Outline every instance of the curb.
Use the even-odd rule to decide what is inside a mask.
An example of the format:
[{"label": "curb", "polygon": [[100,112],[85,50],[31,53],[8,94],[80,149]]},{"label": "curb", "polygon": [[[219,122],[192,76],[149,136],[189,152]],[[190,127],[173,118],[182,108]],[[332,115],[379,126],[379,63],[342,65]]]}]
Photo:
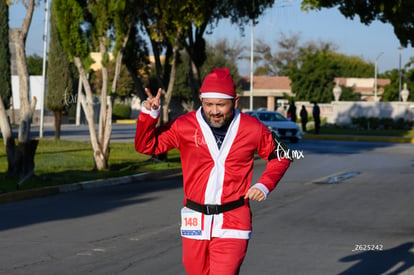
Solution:
[{"label": "curb", "polygon": [[[181,168],[174,169],[171,169],[148,172],[117,178],[113,178],[93,180],[70,184],[33,189],[20,191],[8,192],[0,195],[0,204],[5,203],[22,200],[53,195],[60,193],[71,192],[100,188],[132,183],[136,181],[165,178],[171,176],[181,174]],[[303,139],[316,140],[334,140],[357,141],[382,142],[407,143],[414,143],[414,138],[392,137],[376,136],[328,135],[323,135],[307,134],[302,136]]]},{"label": "curb", "polygon": [[116,120],[115,123],[120,124],[135,124],[137,123],[137,119],[119,119],[121,120]]},{"label": "curb", "polygon": [[107,187],[132,183],[136,181],[141,181],[153,179],[159,179],[166,178],[172,176],[181,174],[181,168],[177,168],[175,169],[170,169],[150,172],[146,172],[138,174],[116,178],[112,178],[104,179],[93,180],[70,184],[32,189],[28,190],[8,192],[0,195],[0,204],[5,203],[16,201],[24,200],[34,198],[43,197],[53,195],[60,193],[72,192]]}]

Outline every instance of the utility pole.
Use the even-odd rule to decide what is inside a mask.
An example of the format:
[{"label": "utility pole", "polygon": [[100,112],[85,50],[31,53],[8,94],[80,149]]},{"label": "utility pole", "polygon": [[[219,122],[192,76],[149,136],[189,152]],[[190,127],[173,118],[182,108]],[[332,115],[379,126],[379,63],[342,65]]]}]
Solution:
[{"label": "utility pole", "polygon": [[374,83],[374,102],[377,102],[378,101],[377,96],[377,74],[378,68],[377,70],[378,64],[377,66],[378,60],[384,52],[381,52],[376,58],[375,62],[375,66]]},{"label": "utility pole", "polygon": [[251,19],[251,33],[250,50],[251,50],[250,57],[250,109],[252,112],[253,108],[253,73],[254,55],[254,49],[253,51],[254,44],[254,37],[253,39],[254,31],[254,19]]},{"label": "utility pole", "polygon": [[397,48],[399,49],[399,82],[398,95],[399,101],[401,101],[401,97],[400,93],[401,93],[402,77],[401,64],[402,47]]},{"label": "utility pole", "polygon": [[40,121],[39,138],[43,138],[44,118],[44,100],[46,92],[46,65],[47,47],[48,27],[48,14],[49,4],[48,0],[46,0],[45,5],[45,18],[44,31],[43,40],[44,44],[43,59],[43,65],[42,74],[43,84],[41,97],[40,104],[41,109],[40,110]]}]

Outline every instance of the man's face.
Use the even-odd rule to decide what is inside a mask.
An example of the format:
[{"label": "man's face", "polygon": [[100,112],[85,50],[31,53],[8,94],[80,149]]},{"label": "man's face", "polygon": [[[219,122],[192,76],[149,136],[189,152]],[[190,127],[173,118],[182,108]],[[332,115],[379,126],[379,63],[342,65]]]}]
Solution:
[{"label": "man's face", "polygon": [[201,100],[204,113],[211,125],[216,128],[219,128],[225,125],[232,117],[234,110],[237,106],[238,98],[232,99],[208,98],[202,98]]}]

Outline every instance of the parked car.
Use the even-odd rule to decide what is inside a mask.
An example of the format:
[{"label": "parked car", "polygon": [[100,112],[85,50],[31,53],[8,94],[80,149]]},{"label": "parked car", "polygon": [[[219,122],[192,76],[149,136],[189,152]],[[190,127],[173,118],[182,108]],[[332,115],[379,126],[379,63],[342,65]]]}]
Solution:
[{"label": "parked car", "polygon": [[249,111],[245,112],[245,113],[255,117],[268,127],[271,131],[276,133],[281,139],[289,139],[293,143],[297,143],[301,138],[301,132],[298,125],[294,122],[288,119],[280,113],[275,111],[257,110]]}]

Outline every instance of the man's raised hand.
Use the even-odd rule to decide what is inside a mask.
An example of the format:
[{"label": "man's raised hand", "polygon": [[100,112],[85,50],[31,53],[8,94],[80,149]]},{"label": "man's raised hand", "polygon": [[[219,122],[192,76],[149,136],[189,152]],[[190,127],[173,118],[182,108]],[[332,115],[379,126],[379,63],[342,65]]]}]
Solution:
[{"label": "man's raised hand", "polygon": [[154,98],[152,95],[149,89],[145,87],[145,91],[148,97],[148,99],[143,103],[145,108],[149,110],[158,110],[160,105],[160,99],[162,91],[162,90],[163,89],[159,88],[156,96]]}]

